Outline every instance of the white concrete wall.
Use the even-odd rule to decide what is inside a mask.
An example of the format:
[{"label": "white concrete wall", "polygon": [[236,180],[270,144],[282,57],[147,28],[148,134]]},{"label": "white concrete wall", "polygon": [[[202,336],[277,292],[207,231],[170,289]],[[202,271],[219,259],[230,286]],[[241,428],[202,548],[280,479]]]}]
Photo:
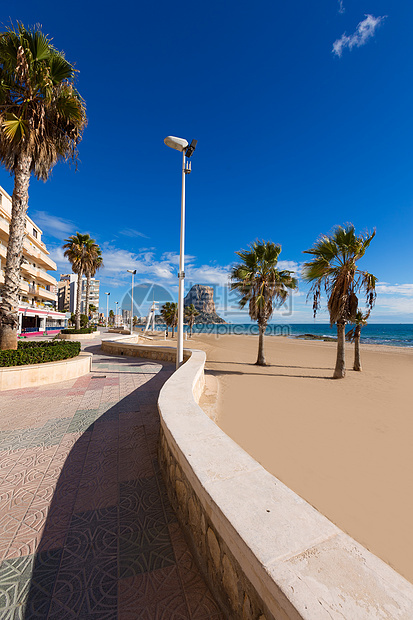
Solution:
[{"label": "white concrete wall", "polygon": [[[167,479],[168,489],[181,521],[192,541],[194,551],[215,594],[229,618],[271,620],[413,620],[413,585],[337,527],[267,471],[219,429],[197,404],[203,388],[205,352],[186,350],[187,360],[162,387],[158,403],[161,421],[161,437],[160,460]],[[125,337],[120,337],[110,345],[107,340],[103,346],[115,353],[131,354],[154,357],[168,354],[168,348],[127,343]]]},{"label": "white concrete wall", "polygon": [[71,379],[79,377],[89,373],[92,368],[92,353],[82,352],[78,356],[73,358],[40,364],[0,368],[0,391],[14,389],[39,386]]}]

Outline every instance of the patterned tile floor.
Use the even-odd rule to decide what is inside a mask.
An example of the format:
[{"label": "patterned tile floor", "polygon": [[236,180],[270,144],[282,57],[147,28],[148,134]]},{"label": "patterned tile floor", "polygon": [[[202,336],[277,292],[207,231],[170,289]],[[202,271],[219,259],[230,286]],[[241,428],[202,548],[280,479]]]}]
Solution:
[{"label": "patterned tile floor", "polygon": [[0,399],[0,619],[59,619],[84,618],[134,620],[223,619],[193,560],[169,503],[158,467],[156,454],[159,425],[156,404],[158,391],[173,370],[172,365],[155,363],[137,359],[101,355],[99,347],[93,346],[93,372],[85,377],[49,386],[4,392]]}]

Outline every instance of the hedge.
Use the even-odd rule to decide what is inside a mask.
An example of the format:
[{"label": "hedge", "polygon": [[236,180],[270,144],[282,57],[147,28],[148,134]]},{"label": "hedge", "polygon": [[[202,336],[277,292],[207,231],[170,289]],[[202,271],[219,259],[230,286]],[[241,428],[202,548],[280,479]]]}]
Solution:
[{"label": "hedge", "polygon": [[87,328],[81,328],[77,330],[76,329],[72,329],[70,328],[61,330],[62,335],[63,334],[88,334],[97,331],[95,327],[91,327]]},{"label": "hedge", "polygon": [[7,367],[43,363],[67,359],[75,357],[79,354],[81,346],[80,342],[72,341],[46,341],[32,342],[34,341],[25,342],[19,341],[17,350],[6,350],[0,351],[0,367]]}]

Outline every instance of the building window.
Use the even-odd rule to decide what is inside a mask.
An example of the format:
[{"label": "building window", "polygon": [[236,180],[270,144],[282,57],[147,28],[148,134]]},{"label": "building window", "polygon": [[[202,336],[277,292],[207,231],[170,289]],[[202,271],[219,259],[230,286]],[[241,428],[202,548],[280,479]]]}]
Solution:
[{"label": "building window", "polygon": [[36,239],[38,235],[38,234],[36,229],[33,228],[33,235]]}]

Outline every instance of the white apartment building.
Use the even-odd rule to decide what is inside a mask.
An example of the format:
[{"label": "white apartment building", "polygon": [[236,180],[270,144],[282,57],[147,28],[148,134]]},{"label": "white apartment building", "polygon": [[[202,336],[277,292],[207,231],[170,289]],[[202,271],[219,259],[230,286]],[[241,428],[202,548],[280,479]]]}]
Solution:
[{"label": "white apartment building", "polygon": [[[51,270],[56,270],[56,264],[50,257],[45,245],[41,240],[42,230],[26,215],[26,234],[24,242],[23,259],[21,270],[19,314],[19,332],[28,334],[58,331],[66,325],[66,316],[56,311],[57,296],[56,292],[56,279],[46,271]],[[4,279],[12,204],[10,195],[0,186],[0,294]]]},{"label": "white apartment building", "polygon": [[[67,295],[66,288],[64,295],[67,304],[67,298],[68,296],[69,311],[74,314],[76,310],[77,286],[78,277],[77,274],[62,274],[60,280],[59,286],[61,289],[66,286],[64,283],[69,282],[69,295]],[[93,305],[96,306],[96,311],[93,318],[98,317],[99,307],[99,299],[100,281],[92,277],[90,281],[89,301],[89,305]],[[86,286],[87,282],[85,277],[82,277],[81,308],[81,314],[87,314],[86,309]]]}]

